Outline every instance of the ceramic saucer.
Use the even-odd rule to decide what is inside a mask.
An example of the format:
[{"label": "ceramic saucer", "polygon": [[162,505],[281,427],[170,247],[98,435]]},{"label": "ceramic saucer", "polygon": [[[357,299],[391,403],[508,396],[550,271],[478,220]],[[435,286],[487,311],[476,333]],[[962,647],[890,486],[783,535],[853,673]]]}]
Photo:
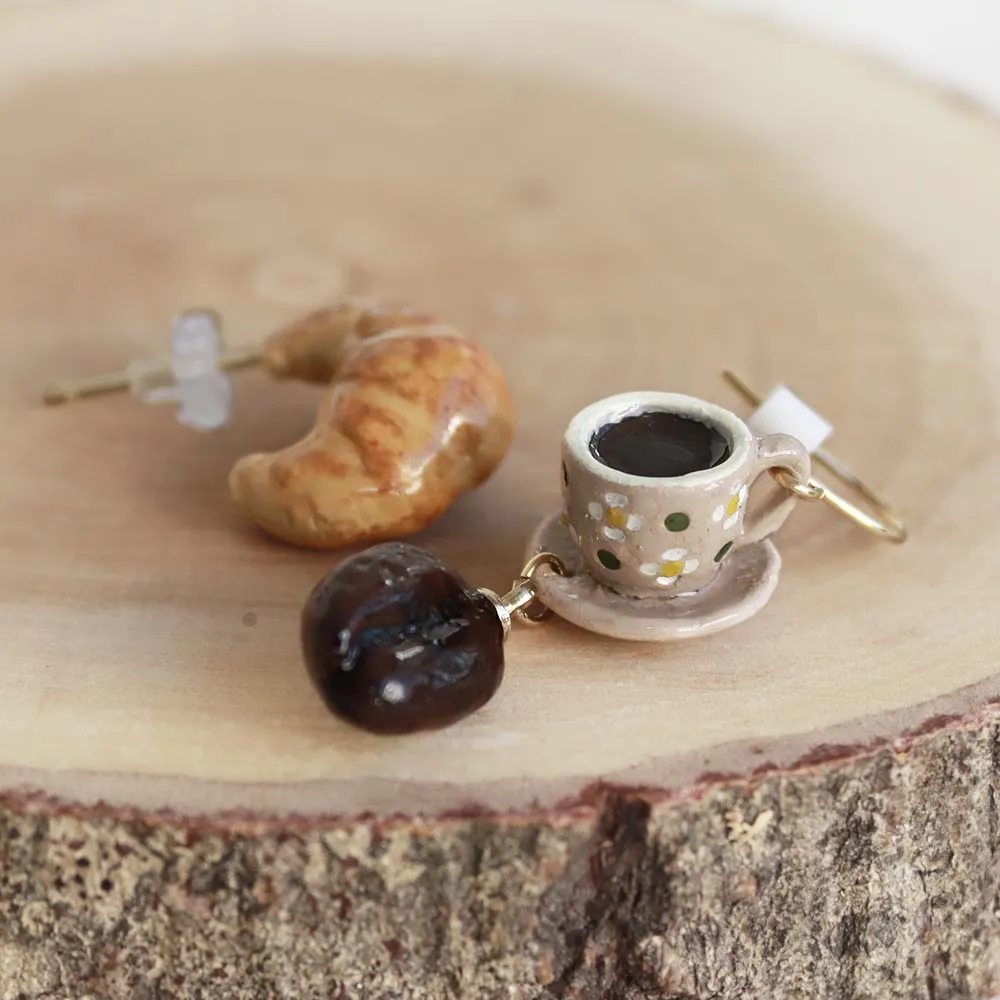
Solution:
[{"label": "ceramic saucer", "polygon": [[695,638],[723,630],[747,620],[766,605],[777,585],[782,560],[775,546],[767,540],[735,550],[723,563],[716,578],[711,584],[695,594],[665,598],[631,598],[617,594],[598,583],[586,573],[581,555],[561,520],[563,512],[557,511],[541,522],[529,541],[528,558],[542,551],[552,552],[561,558],[569,571],[569,576],[561,577],[544,567],[534,576],[541,599],[557,615],[585,629],[608,636],[629,640],[668,641]]}]

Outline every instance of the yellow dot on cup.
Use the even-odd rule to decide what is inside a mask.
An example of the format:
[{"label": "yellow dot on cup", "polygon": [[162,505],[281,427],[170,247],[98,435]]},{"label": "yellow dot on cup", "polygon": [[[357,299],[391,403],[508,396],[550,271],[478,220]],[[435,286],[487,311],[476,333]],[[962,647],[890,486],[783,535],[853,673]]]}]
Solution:
[{"label": "yellow dot on cup", "polygon": [[612,508],[608,510],[606,517],[607,522],[612,526],[619,529],[625,529],[627,522],[627,516],[624,510],[620,508]]},{"label": "yellow dot on cup", "polygon": [[684,562],[680,561],[671,561],[662,564],[660,568],[660,575],[666,577],[678,576],[682,574],[684,569]]},{"label": "yellow dot on cup", "polygon": [[732,497],[727,506],[726,510],[727,516],[733,516],[738,512],[740,503],[740,498],[738,494]]}]

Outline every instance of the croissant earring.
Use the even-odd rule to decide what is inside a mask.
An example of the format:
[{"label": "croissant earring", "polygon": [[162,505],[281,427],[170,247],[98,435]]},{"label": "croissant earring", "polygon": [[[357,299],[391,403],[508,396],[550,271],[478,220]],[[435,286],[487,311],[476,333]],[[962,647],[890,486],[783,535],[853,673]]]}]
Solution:
[{"label": "croissant earring", "polygon": [[503,372],[485,349],[431,315],[407,309],[383,309],[351,302],[311,313],[274,334],[258,349],[224,352],[219,316],[208,310],[188,310],[174,322],[171,356],[134,363],[121,373],[54,384],[42,396],[50,404],[126,388],[147,403],[179,403],[178,420],[199,430],[212,430],[228,423],[234,398],[230,370],[258,364],[275,377],[328,385],[313,428],[300,440],[277,452],[240,458],[228,475],[233,500],[265,531],[294,544],[316,548],[333,548],[406,537],[431,525],[463,494],[488,480],[509,449],[514,429],[513,405]]}]

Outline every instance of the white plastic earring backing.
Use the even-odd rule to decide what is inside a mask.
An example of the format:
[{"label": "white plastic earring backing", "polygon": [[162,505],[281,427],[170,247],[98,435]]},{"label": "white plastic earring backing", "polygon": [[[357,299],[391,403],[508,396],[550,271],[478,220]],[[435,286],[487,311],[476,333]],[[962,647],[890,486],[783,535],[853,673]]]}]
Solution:
[{"label": "white plastic earring backing", "polygon": [[145,404],[178,403],[177,419],[180,423],[200,431],[217,430],[227,424],[231,415],[234,396],[233,381],[225,372],[259,363],[261,354],[257,348],[224,354],[221,322],[217,313],[207,309],[190,309],[180,314],[173,323],[170,354],[135,360],[124,371],[54,384],[45,390],[43,398],[47,404],[56,404],[79,398],[127,389]]}]

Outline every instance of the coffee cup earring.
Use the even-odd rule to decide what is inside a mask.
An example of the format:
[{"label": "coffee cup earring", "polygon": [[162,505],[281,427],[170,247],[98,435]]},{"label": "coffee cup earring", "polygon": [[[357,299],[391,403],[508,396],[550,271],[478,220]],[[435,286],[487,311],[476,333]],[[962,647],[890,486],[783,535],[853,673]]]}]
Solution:
[{"label": "coffee cup earring", "polygon": [[545,599],[554,612],[587,629],[625,639],[668,640],[700,635],[739,623],[758,611],[775,590],[781,559],[768,537],[784,523],[797,502],[790,493],[778,494],[755,510],[749,509],[749,490],[757,478],[770,469],[784,469],[798,482],[807,483],[811,470],[809,453],[802,443],[787,434],[755,435],[745,423],[724,408],[682,394],[643,392],[610,397],[589,406],[572,419],[562,444],[563,507],[540,524],[529,546],[532,551],[552,551],[570,571]]},{"label": "coffee cup earring", "polygon": [[219,317],[211,310],[189,310],[175,320],[169,356],[135,362],[122,372],[54,384],[42,396],[49,405],[126,388],[146,403],[176,403],[181,423],[202,431],[215,430],[229,423],[234,394],[230,370],[258,364],[273,376],[327,386],[313,426],[304,437],[278,452],[243,456],[228,473],[231,497],[257,525],[285,541],[311,548],[335,548],[405,537],[433,524],[462,495],[488,480],[505,456],[513,436],[514,410],[504,373],[485,348],[433,316],[410,309],[380,307],[351,301],[301,317],[267,339],[260,347],[225,351]]},{"label": "coffee cup earring", "polygon": [[[824,501],[862,527],[886,539],[901,542],[907,537],[904,523],[889,505],[822,447],[833,426],[782,385],[763,401],[730,371],[725,378],[758,407],[746,422],[724,408],[688,397],[656,393],[627,394],[595,403],[574,417],[563,440],[563,509],[541,522],[529,543],[528,555],[549,550],[567,568],[562,576],[544,572],[538,576],[539,597],[553,612],[584,628],[617,638],[656,641],[688,639],[731,628],[761,611],[775,591],[781,568],[780,554],[769,538],[783,524],[798,501]],[[870,509],[863,509],[811,476],[813,458],[859,492]],[[779,487],[751,510],[750,487],[767,470]]]},{"label": "coffee cup earring", "polygon": [[[529,543],[528,555],[550,550],[567,569],[561,576],[543,572],[538,577],[539,598],[557,614],[590,631],[625,639],[663,641],[693,638],[732,627],[762,610],[775,591],[781,568],[780,554],[769,538],[785,521],[798,501],[825,502],[868,531],[895,542],[905,541],[907,528],[892,507],[822,447],[833,426],[782,385],[763,401],[730,371],[724,377],[758,408],[746,422],[723,408],[687,397],[650,393],[613,397],[585,409],[572,420],[563,442],[563,509],[542,521]],[[813,458],[860,494],[869,509],[857,505],[811,476]],[[779,486],[755,509],[748,509],[750,486],[766,470]]]},{"label": "coffee cup earring", "polygon": [[[380,546],[347,560],[316,585],[302,612],[302,645],[309,672],[327,706],[338,716],[376,733],[400,733],[449,725],[485,704],[501,683],[504,667],[503,643],[514,620],[535,624],[554,614],[592,632],[628,640],[667,641],[688,639],[730,628],[762,610],[774,592],[782,563],[770,536],[783,524],[798,501],[827,501],[863,527],[896,542],[906,539],[905,525],[888,505],[821,447],[833,427],[782,386],[746,422],[720,406],[680,394],[643,391],[610,397],[585,408],[572,419],[563,439],[561,472],[563,507],[543,520],[528,543],[526,566],[507,595],[474,588],[427,550],[401,544]],[[811,478],[812,451],[872,506],[867,512]],[[780,487],[755,507],[750,500],[750,487],[767,471]]]}]

